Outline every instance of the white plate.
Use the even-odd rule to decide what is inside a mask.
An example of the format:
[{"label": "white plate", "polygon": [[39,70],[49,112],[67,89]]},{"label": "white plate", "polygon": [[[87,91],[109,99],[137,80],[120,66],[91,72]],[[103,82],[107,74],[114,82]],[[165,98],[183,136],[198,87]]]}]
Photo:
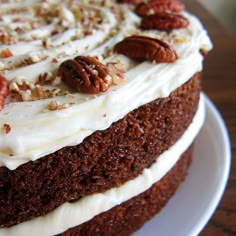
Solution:
[{"label": "white plate", "polygon": [[214,212],[221,198],[225,188],[229,174],[231,160],[230,143],[226,127],[222,118],[212,102],[205,96],[206,106],[206,121],[200,133],[197,138],[195,145],[193,161],[186,179],[182,184],[172,199],[168,203],[167,205],[157,216],[147,223],[138,231],[133,235],[138,236],[191,236],[199,234]]}]

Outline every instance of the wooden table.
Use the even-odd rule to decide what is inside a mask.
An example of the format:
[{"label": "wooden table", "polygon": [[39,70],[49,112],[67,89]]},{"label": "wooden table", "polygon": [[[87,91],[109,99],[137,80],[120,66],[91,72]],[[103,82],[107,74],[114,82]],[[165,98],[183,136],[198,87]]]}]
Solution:
[{"label": "wooden table", "polygon": [[231,171],[228,183],[225,192],[217,209],[212,217],[201,233],[200,236],[221,236],[236,235],[236,39],[231,36],[219,23],[216,19],[197,2],[194,0],[185,0],[186,8],[191,12],[198,16],[208,30],[214,45],[214,49],[206,58],[203,76],[204,80],[203,85],[205,92],[215,104],[225,120],[229,133],[231,141],[232,161]]}]

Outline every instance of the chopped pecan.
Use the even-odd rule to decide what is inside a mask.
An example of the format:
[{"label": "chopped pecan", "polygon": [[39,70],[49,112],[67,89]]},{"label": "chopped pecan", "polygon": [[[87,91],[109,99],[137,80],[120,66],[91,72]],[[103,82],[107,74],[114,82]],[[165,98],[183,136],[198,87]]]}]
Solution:
[{"label": "chopped pecan", "polygon": [[25,78],[21,77],[17,77],[9,82],[9,91],[18,97],[18,99],[16,100],[23,101],[31,101],[43,99],[49,96],[49,95],[44,88],[40,85],[38,81],[37,81],[34,83],[29,83]]},{"label": "chopped pecan", "polygon": [[123,54],[131,58],[140,59],[146,59],[151,61],[160,62],[174,62],[178,57],[175,51],[168,43],[161,40],[148,37],[144,36],[138,36],[134,35],[126,38],[122,41],[115,45],[115,46],[114,50],[119,53]]},{"label": "chopped pecan", "polygon": [[204,49],[200,49],[200,52],[203,57],[206,58],[208,54],[208,51]]},{"label": "chopped pecan", "polygon": [[12,57],[13,55],[13,54],[10,49],[6,48],[6,49],[2,51],[1,56],[4,58]]},{"label": "chopped pecan", "polygon": [[189,23],[188,19],[183,16],[171,13],[167,13],[166,12],[162,13],[157,13],[153,15],[148,15],[143,17],[141,23],[141,28],[146,29],[156,29],[168,31],[174,29],[185,28],[187,27]]},{"label": "chopped pecan", "polygon": [[108,73],[104,65],[98,61],[95,57],[83,56],[79,56],[71,60],[67,60],[61,64],[59,69],[59,73],[64,81],[71,87],[75,89],[80,92],[85,93],[95,94],[100,92],[104,92],[108,90],[112,83],[112,78]]},{"label": "chopped pecan", "polygon": [[16,78],[11,80],[9,84],[9,90],[10,92],[14,92],[18,93],[20,91],[25,91],[31,88],[30,87],[30,86],[26,79],[23,77],[16,77]]},{"label": "chopped pecan", "polygon": [[113,84],[118,85],[119,85],[125,82],[126,81],[124,77],[124,74],[126,70],[123,64],[119,62],[110,62],[106,64],[108,73],[112,76]]},{"label": "chopped pecan", "polygon": [[3,108],[5,100],[8,95],[9,92],[8,87],[8,82],[5,77],[4,78],[1,74],[0,77],[0,112]]},{"label": "chopped pecan", "polygon": [[184,10],[185,8],[184,4],[183,4],[178,0],[149,0],[151,1],[140,3],[141,4],[137,5],[136,10],[135,10],[137,14],[141,16],[153,14],[161,12],[165,12],[169,11],[174,12],[179,12]]},{"label": "chopped pecan", "polygon": [[58,109],[58,102],[56,101],[51,101],[48,105],[48,109],[52,111],[53,111]]},{"label": "chopped pecan", "polygon": [[48,109],[51,111],[53,111],[65,109],[75,104],[73,103],[68,103],[60,104],[59,102],[55,101],[51,101],[48,105]]},{"label": "chopped pecan", "polygon": [[11,130],[11,126],[8,124],[3,124],[3,127],[6,134],[10,133]]}]

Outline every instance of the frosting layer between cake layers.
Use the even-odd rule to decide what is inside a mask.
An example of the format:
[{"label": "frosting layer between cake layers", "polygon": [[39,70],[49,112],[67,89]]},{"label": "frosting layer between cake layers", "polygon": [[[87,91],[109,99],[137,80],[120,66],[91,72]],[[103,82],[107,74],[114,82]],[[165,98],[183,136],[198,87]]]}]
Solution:
[{"label": "frosting layer between cake layers", "polygon": [[45,216],[38,217],[32,220],[7,228],[0,229],[0,234],[8,236],[19,235],[17,236],[26,235],[32,235],[37,236],[46,235],[53,235],[61,233],[70,228],[81,224],[91,219],[95,216],[110,209],[115,206],[120,204],[136,196],[150,188],[154,183],[158,181],[176,164],[182,153],[187,150],[202,127],[205,117],[205,106],[203,93],[201,95],[197,111],[189,127],[178,141],[166,151],[159,156],[154,164],[144,170],[141,175],[134,179],[127,182],[120,187],[111,189],[102,193],[87,196],[73,203],[65,203],[60,206]]},{"label": "frosting layer between cake layers", "polygon": [[[26,162],[37,159],[51,153],[65,146],[76,145],[82,142],[84,138],[88,136],[97,130],[103,130],[107,128],[114,122],[122,118],[129,112],[142,105],[158,98],[167,97],[170,93],[183,84],[197,72],[201,71],[203,58],[199,50],[202,49],[207,51],[211,49],[212,45],[205,30],[197,18],[185,12],[183,13],[190,23],[186,29],[177,30],[167,33],[156,30],[142,31],[137,26],[140,22],[140,18],[130,9],[121,5],[117,7],[122,17],[117,17],[112,8],[101,6],[97,0],[97,6],[80,4],[103,21],[93,22],[91,31],[86,35],[85,28],[89,26],[78,24],[76,17],[79,13],[60,4],[55,8],[65,27],[57,36],[50,34],[55,24],[60,24],[54,20],[49,24],[39,22],[42,26],[20,35],[17,43],[0,46],[0,51],[9,48],[14,56],[1,59],[0,72],[10,81],[24,78],[29,84],[45,73],[50,73],[56,78],[58,67],[62,61],[80,55],[98,56],[103,63],[114,62],[122,63],[125,67],[124,82],[112,86],[107,92],[96,95],[87,95],[75,93],[69,90],[68,94],[40,100],[20,102],[8,99],[3,109],[0,113],[0,165],[13,169]],[[157,64],[149,62],[139,63],[124,56],[113,52],[114,44],[131,34],[140,34],[163,39],[170,42],[178,54],[178,59],[173,63],[165,63]],[[0,27],[6,26],[12,19],[11,9],[15,9],[20,4],[3,4],[3,11],[10,12],[3,17],[3,23]],[[18,15],[25,15],[26,19],[32,20],[33,9],[37,7],[37,2],[25,1],[28,11],[18,13]],[[65,105],[65,109],[53,111],[48,109],[48,105],[52,100]],[[13,32],[19,23],[15,20],[15,24],[10,24]],[[21,62],[30,58],[31,62],[26,66]],[[3,127],[7,124],[11,132],[5,132]],[[50,39],[49,47],[45,40],[42,47],[42,41],[46,38]],[[63,85],[60,85],[62,90],[69,89]],[[73,26],[68,29],[67,24]],[[49,89],[59,88],[56,86]]]}]

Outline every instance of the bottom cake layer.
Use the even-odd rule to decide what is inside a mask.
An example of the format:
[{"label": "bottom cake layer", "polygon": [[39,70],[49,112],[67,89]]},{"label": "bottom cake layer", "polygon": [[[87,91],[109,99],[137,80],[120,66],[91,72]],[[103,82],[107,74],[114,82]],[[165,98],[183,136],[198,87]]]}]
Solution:
[{"label": "bottom cake layer", "polygon": [[115,207],[110,210],[100,214],[89,221],[84,223],[81,225],[70,229],[59,235],[62,236],[85,236],[104,235],[108,236],[110,235],[123,236],[128,235],[132,233],[141,227],[144,223],[150,219],[156,214],[165,206],[169,199],[173,196],[180,184],[184,179],[187,174],[188,168],[191,162],[192,150],[193,150],[192,145],[181,157],[177,163],[161,180],[156,183],[152,185],[152,187],[143,193]]}]

